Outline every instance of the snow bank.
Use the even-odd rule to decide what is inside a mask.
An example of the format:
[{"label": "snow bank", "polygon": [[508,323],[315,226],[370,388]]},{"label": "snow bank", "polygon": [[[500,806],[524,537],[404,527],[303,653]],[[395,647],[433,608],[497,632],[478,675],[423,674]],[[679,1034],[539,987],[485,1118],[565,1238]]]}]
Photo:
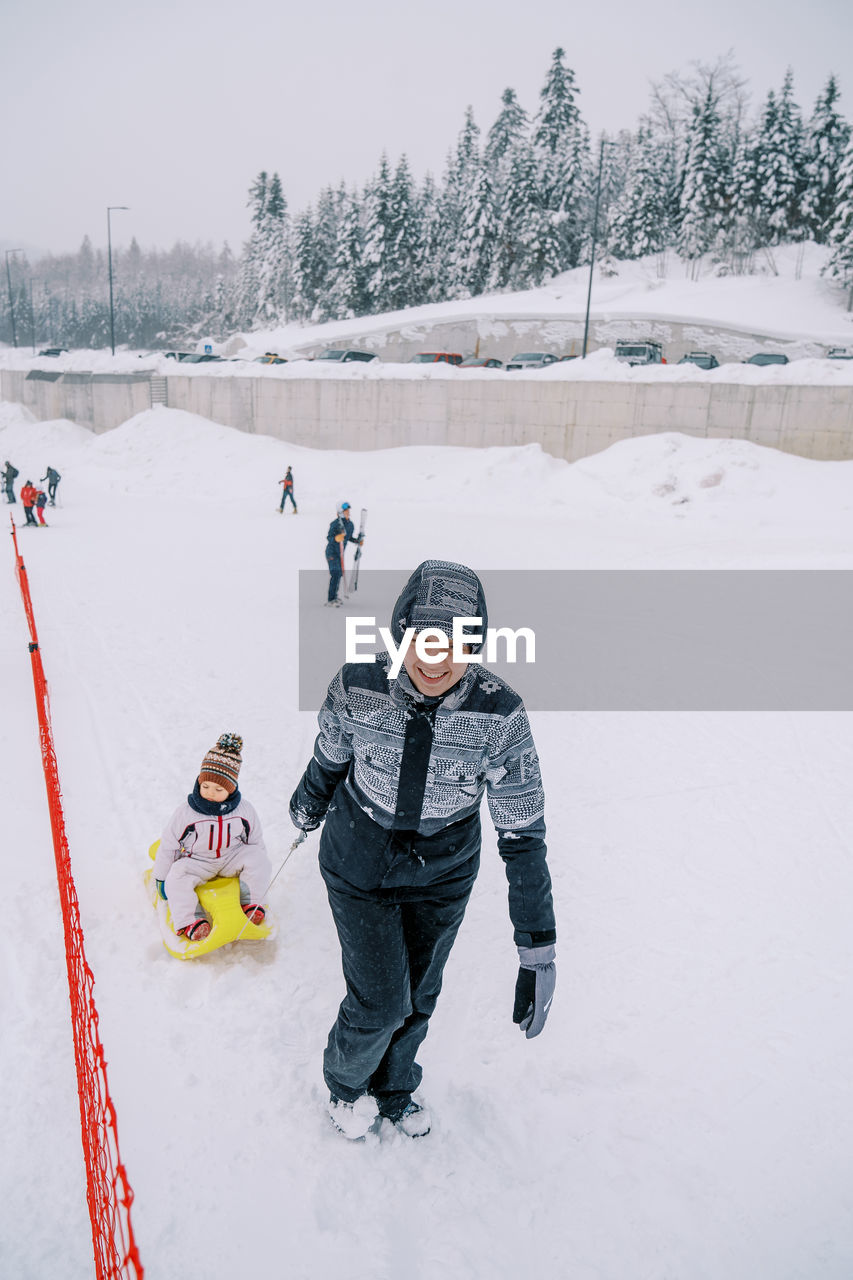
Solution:
[{"label": "snow bank", "polygon": [[[831,345],[853,342],[853,314],[846,311],[846,292],[841,286],[820,274],[829,257],[827,247],[809,244],[782,246],[769,255],[756,255],[756,273],[748,276],[705,275],[693,281],[689,265],[672,252],[629,262],[609,262],[606,275],[596,268],[590,315],[599,323],[614,318],[719,325],[782,339],[810,339]],[[584,320],[589,272],[584,266],[562,274],[541,288],[518,293],[497,294],[419,307],[382,316],[311,326],[290,325],[242,335],[248,345],[261,351],[305,347],[310,343],[331,346],[364,333],[442,323],[481,316],[486,325],[514,319]]]}]

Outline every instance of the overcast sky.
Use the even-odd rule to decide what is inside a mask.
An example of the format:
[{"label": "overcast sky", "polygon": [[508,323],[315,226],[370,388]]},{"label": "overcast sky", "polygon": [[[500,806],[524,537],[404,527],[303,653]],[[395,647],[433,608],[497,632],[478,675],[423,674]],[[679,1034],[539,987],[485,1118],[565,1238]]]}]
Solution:
[{"label": "overcast sky", "polygon": [[853,120],[853,0],[717,0],[712,4],[670,0],[574,0],[439,0],[411,5],[399,0],[245,0],[244,4],[216,0],[1,0],[2,198],[0,202],[0,246],[74,251],[87,232],[96,246],[106,245],[106,205],[129,205],[131,211],[112,214],[114,244],[170,247],[177,239],[229,244],[237,254],[248,234],[247,190],[258,170],[279,171],[292,212],[312,202],[321,186],[342,181],[362,185],[385,148],[394,164],[404,150],[416,177],[440,172],[470,104],[484,134],[498,113],[502,90],[514,87],[524,108],[533,113],[553,49],[561,45],[576,76],[582,113],[593,133],[631,128],[647,106],[649,83],[696,60],[712,61],[732,48],[757,104],[792,65],[797,98],[807,115],[831,71],[842,89],[841,109]]}]

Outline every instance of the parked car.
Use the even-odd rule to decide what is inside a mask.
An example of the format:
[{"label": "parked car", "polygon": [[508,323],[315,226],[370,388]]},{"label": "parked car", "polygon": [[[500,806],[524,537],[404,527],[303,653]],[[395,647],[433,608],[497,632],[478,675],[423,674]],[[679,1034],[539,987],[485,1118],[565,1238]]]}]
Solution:
[{"label": "parked car", "polygon": [[661,344],[653,340],[635,341],[620,340],[616,342],[614,353],[615,358],[621,362],[634,366],[666,363]]},{"label": "parked car", "polygon": [[68,349],[60,347],[49,347],[38,352],[39,356],[44,357],[57,357],[63,354],[68,354]]},{"label": "parked car", "polygon": [[558,357],[550,353],[537,352],[519,353],[513,356],[506,366],[507,371],[531,369],[531,370],[540,369],[557,362]]},{"label": "parked car", "polygon": [[277,353],[267,352],[261,356],[255,357],[252,362],[273,365],[288,363],[287,358],[279,356]]},{"label": "parked car", "polygon": [[714,369],[719,367],[719,362],[713,354],[703,351],[695,351],[686,353],[679,361],[678,364],[692,364],[706,370]]},{"label": "parked car", "polygon": [[409,363],[432,363],[441,362],[454,365],[460,365],[463,359],[462,355],[458,353],[438,352],[419,352],[410,359]]},{"label": "parked car", "polygon": [[775,364],[784,365],[790,362],[788,356],[782,353],[766,352],[758,352],[749,357],[744,363],[758,366],[777,365]]},{"label": "parked car", "polygon": [[461,361],[460,368],[503,368],[503,362],[496,358],[491,357],[469,356]]},{"label": "parked car", "polygon": [[579,358],[578,354],[570,354],[559,357],[560,362],[565,362],[574,360]]},{"label": "parked car", "polygon": [[181,355],[178,357],[181,362],[189,364],[219,362],[225,362],[225,358],[221,356],[212,354],[204,353],[199,354],[193,353]]},{"label": "parked car", "polygon": [[853,360],[853,348],[839,347],[833,347],[828,350],[827,355],[827,359]]},{"label": "parked car", "polygon": [[342,363],[349,362],[370,362],[378,359],[376,354],[352,349],[330,348],[314,358],[318,361],[329,361]]}]

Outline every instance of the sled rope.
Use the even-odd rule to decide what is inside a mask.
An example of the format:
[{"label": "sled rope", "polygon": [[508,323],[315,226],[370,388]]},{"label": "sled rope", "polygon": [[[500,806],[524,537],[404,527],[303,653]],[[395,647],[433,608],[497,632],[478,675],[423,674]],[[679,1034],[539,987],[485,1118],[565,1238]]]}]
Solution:
[{"label": "sled rope", "polygon": [[[268,900],[268,896],[273,885],[296,849],[306,838],[308,833],[305,831],[300,831],[271,880],[265,891],[261,901],[265,904]],[[247,916],[246,922],[241,929],[234,941],[239,941],[250,921]]]},{"label": "sled rope", "polygon": [[116,1114],[108,1086],[105,1056],[98,1029],[98,1015],[94,998],[94,976],[86,960],[76,887],[72,876],[51,723],[48,690],[43,668],[26,569],[17,544],[14,520],[10,516],[18,580],[29,630],[29,646],[38,718],[42,761],[50,817],[62,915],[86,1181],[97,1280],[141,1280],[144,1274],[131,1223],[132,1192],[119,1151]]}]

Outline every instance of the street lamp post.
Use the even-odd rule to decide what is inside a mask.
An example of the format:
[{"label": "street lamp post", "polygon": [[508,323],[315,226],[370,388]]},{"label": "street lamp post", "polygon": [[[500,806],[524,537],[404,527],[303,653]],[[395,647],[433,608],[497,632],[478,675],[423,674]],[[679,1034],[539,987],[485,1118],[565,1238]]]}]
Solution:
[{"label": "street lamp post", "polygon": [[616,144],[608,141],[602,136],[601,140],[593,223],[591,255],[583,343],[582,358],[586,358],[587,352],[590,311],[591,297],[597,238],[604,152],[605,146],[611,146]]},{"label": "street lamp post", "polygon": [[112,265],[111,242],[111,221],[110,216],[112,211],[121,210],[129,210],[128,206],[107,206],[108,234],[108,263],[109,285],[111,350],[113,357],[115,353],[114,310],[113,280]]},{"label": "street lamp post", "polygon": [[17,342],[15,318],[14,303],[12,288],[9,260],[9,256],[24,251],[19,249],[6,249],[5,254],[7,281],[13,343],[13,347],[17,348]]}]

